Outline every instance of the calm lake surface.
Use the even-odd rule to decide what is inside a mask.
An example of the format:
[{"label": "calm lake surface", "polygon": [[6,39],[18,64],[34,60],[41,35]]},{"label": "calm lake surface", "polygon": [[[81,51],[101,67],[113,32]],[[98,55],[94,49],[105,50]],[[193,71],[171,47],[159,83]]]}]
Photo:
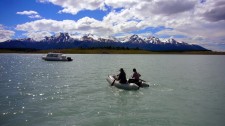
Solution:
[{"label": "calm lake surface", "polygon": [[[171,126],[225,126],[225,56],[213,55],[109,55],[105,54],[87,55],[66,55],[71,57],[75,60],[71,62],[51,62],[41,60],[42,54],[0,54],[0,125],[3,126],[90,126]],[[150,88],[142,88],[137,91],[128,91],[120,90],[114,87],[110,87],[106,79],[107,75],[118,73],[120,68],[124,68],[128,78],[130,76],[134,67],[140,72],[142,78],[150,83]]]}]

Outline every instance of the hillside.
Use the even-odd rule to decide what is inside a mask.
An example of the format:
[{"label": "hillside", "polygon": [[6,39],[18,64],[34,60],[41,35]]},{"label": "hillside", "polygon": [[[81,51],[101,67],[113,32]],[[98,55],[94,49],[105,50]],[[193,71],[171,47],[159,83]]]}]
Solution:
[{"label": "hillside", "polygon": [[152,36],[150,37],[144,38],[137,35],[126,36],[121,38],[110,37],[104,38],[100,37],[90,34],[79,37],[76,37],[67,33],[60,33],[58,34],[53,36],[47,37],[39,41],[34,40],[31,38],[18,39],[14,40],[9,40],[5,42],[0,43],[0,48],[5,49],[34,49],[39,50],[60,49],[81,48],[85,49],[96,48],[123,48],[136,49],[152,51],[207,51],[209,50],[205,48],[198,45],[185,43],[186,42],[179,42],[174,39],[170,39],[163,41],[158,38]]},{"label": "hillside", "polygon": [[144,50],[130,49],[112,49],[102,48],[84,49],[80,49],[74,48],[76,49],[68,49],[50,50],[41,50],[23,49],[0,49],[0,53],[20,53],[37,54],[45,54],[49,52],[59,52],[67,54],[185,54],[202,55],[225,55],[225,52],[221,52],[205,51],[148,51]]}]

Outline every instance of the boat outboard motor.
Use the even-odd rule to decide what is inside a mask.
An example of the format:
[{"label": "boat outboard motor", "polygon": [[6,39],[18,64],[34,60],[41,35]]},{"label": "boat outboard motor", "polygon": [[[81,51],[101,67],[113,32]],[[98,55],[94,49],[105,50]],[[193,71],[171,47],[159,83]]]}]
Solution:
[{"label": "boat outboard motor", "polygon": [[68,62],[69,61],[72,61],[72,58],[71,57],[67,57]]}]

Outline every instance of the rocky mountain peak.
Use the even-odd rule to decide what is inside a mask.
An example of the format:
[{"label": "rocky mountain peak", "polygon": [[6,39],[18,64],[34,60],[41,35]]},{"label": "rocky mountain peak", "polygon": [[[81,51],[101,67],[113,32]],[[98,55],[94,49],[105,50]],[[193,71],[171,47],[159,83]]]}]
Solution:
[{"label": "rocky mountain peak", "polygon": [[[5,48],[33,48],[38,49],[67,48],[78,48],[83,47],[87,48],[96,47],[123,47],[134,48],[138,48],[146,50],[177,50],[208,50],[200,46],[190,44],[183,42],[179,42],[175,39],[171,38],[167,40],[161,40],[157,37],[151,36],[145,38],[137,35],[125,36],[120,38],[112,37],[101,37],[91,34],[87,34],[83,36],[79,35],[71,35],[68,33],[59,33],[57,34],[49,37],[45,37],[43,40],[39,41],[35,41],[31,38],[18,39],[14,40],[10,40],[6,41],[6,43],[2,42],[0,46],[0,47]],[[41,46],[34,43],[38,43],[39,42],[44,45]],[[12,44],[9,42],[14,42],[18,44]]]},{"label": "rocky mountain peak", "polygon": [[132,35],[132,37],[131,35],[128,41],[128,42],[135,43],[144,43],[145,42],[142,38],[137,35]]}]

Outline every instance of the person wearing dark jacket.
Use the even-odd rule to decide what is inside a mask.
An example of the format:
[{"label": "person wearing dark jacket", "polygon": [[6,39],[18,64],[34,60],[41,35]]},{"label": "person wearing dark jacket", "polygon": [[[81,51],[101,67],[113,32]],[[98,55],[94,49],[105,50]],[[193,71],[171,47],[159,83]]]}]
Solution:
[{"label": "person wearing dark jacket", "polygon": [[120,70],[119,76],[118,74],[118,79],[120,83],[124,84],[127,83],[126,74],[123,69],[122,67]]}]

